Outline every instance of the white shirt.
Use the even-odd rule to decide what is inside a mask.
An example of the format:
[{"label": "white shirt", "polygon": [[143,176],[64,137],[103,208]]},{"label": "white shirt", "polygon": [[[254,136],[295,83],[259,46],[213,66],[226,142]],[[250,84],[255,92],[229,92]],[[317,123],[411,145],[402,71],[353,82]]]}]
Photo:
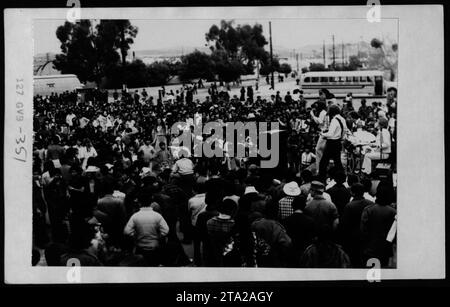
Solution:
[{"label": "white shirt", "polygon": [[[378,133],[377,138],[376,144],[380,146],[381,143],[382,148],[382,150],[381,148],[382,153],[388,154],[391,153],[391,136],[388,130],[384,128],[383,128],[381,132],[382,133]],[[382,140],[382,144],[381,142]]]},{"label": "white shirt", "polygon": [[188,207],[191,215],[191,222],[193,226],[195,226],[197,221],[198,215],[205,210],[206,206],[205,199],[206,193],[201,193],[203,194],[198,194],[189,199],[188,203]]},{"label": "white shirt", "polygon": [[309,152],[309,153],[303,152],[301,158],[301,163],[305,165],[311,163],[313,158],[315,158],[315,155],[311,152]]},{"label": "white shirt", "polygon": [[186,158],[182,158],[178,160],[177,160],[174,165],[173,168],[173,172],[175,173],[179,173],[180,175],[184,175],[193,174],[194,165],[192,161],[190,159]]},{"label": "white shirt", "polygon": [[71,128],[73,125],[73,119],[76,118],[76,115],[72,113],[70,115],[69,113],[66,117],[66,122]]},{"label": "white shirt", "polygon": [[[341,117],[343,116],[337,115],[331,120],[328,132],[323,134],[324,137],[330,140],[338,140],[342,138],[345,134],[347,129],[345,119]],[[343,130],[342,129],[340,123],[342,124]]]},{"label": "white shirt", "polygon": [[310,112],[312,118],[316,124],[318,124],[320,130],[323,130],[325,123],[325,121],[327,114],[326,110],[322,110],[319,114],[319,115],[317,118],[311,110],[311,114]]}]

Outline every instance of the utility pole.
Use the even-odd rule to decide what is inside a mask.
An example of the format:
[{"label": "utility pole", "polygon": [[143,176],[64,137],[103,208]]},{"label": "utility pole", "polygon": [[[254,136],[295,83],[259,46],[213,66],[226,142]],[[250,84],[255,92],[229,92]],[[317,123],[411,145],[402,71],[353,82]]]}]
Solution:
[{"label": "utility pole", "polygon": [[334,70],[335,68],[335,37],[333,33],[332,38],[333,44],[332,48],[333,52],[333,60],[332,65]]},{"label": "utility pole", "polygon": [[274,78],[273,61],[273,52],[272,39],[271,22],[270,20],[269,23],[269,27],[270,45],[270,50],[271,68],[271,87],[274,91]]},{"label": "utility pole", "polygon": [[296,53],[296,61],[297,73],[299,73],[299,55],[300,54]]},{"label": "utility pole", "polygon": [[326,59],[325,44],[325,40],[323,40],[323,64],[326,69]]},{"label": "utility pole", "polygon": [[342,40],[342,65],[345,65],[344,48],[344,43]]}]

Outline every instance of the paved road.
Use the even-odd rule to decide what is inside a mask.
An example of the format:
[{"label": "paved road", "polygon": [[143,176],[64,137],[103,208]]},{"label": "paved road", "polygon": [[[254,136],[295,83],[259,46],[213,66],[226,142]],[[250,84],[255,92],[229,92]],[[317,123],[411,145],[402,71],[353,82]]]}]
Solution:
[{"label": "paved road", "polygon": [[[296,84],[295,79],[289,77],[282,83],[275,82],[275,90],[269,90],[270,86],[266,82],[264,78],[260,78],[259,83],[259,90],[254,93],[254,97],[260,96],[264,99],[269,99],[271,94],[275,95],[276,91],[280,91],[281,96],[284,97],[288,91],[292,94],[292,91],[298,87]],[[198,89],[198,94],[194,96],[194,99],[198,99],[201,101],[205,100],[205,96],[209,96],[208,89],[211,83],[205,83],[205,89]],[[162,88],[159,86],[157,87],[147,87],[145,88],[149,95],[154,97],[156,99],[158,96],[158,91]],[[172,90],[174,93],[181,88],[181,84],[169,85],[165,86],[166,92]],[[241,86],[231,85],[231,94],[240,97],[240,92]],[[366,98],[367,103],[369,106],[372,102],[377,101],[385,102],[385,98]],[[246,87],[251,85],[255,90],[255,80],[250,80],[248,81],[243,81],[242,86]],[[355,109],[359,109],[361,98],[355,97],[353,100],[353,105]],[[307,106],[308,106],[318,98],[307,98]],[[134,89],[129,89],[130,92],[137,90],[141,92],[143,88],[138,88]],[[113,91],[114,90],[109,90],[111,100]]]}]

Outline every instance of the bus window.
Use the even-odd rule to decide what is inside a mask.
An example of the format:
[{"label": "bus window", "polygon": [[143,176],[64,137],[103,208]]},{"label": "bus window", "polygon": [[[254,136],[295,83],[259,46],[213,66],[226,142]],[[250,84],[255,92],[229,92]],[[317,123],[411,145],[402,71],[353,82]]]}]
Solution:
[{"label": "bus window", "polygon": [[359,77],[355,77],[357,76],[353,77],[353,82],[357,82],[355,83],[359,82]]},{"label": "bus window", "polygon": [[325,83],[329,82],[328,77],[321,77],[320,80],[320,82]]},{"label": "bus window", "polygon": [[367,77],[363,76],[361,76],[360,79],[361,82],[366,82],[367,81]]},{"label": "bus window", "polygon": [[346,77],[346,82],[351,83],[352,81],[352,77]]},{"label": "bus window", "polygon": [[304,80],[305,83],[309,83],[310,81],[310,77],[306,77]]},{"label": "bus window", "polygon": [[339,77],[339,82],[345,82],[345,77]]},{"label": "bus window", "polygon": [[312,82],[315,83],[319,82],[319,77],[312,77]]},{"label": "bus window", "polygon": [[367,82],[372,82],[372,78],[368,76],[367,78]]}]

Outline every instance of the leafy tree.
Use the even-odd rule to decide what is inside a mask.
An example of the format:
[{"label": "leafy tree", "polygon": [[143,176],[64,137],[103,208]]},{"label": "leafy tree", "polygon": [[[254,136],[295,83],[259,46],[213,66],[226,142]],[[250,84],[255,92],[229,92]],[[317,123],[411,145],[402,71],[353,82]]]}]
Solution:
[{"label": "leafy tree", "polygon": [[64,74],[76,74],[81,82],[92,81],[100,85],[107,73],[118,73],[115,67],[119,62],[122,55],[122,64],[124,64],[128,50],[133,42],[133,38],[137,35],[137,28],[133,27],[128,20],[102,20],[94,27],[90,20],[81,20],[76,23],[66,22],[57,28],[56,35],[61,44],[61,54],[58,54],[53,62],[54,68],[59,70]]},{"label": "leafy tree", "polygon": [[373,68],[379,69],[383,69],[390,72],[390,81],[397,81],[398,57],[398,44],[394,43],[388,48],[389,44],[374,37],[371,42],[373,49],[369,57],[369,66]]},{"label": "leafy tree", "polygon": [[362,64],[358,56],[350,56],[349,59],[348,70],[356,70],[362,67]]},{"label": "leafy tree", "polygon": [[134,39],[138,32],[138,28],[132,25],[129,20],[101,20],[97,27],[98,34],[100,38],[105,38],[106,42],[113,43],[112,47],[119,50],[121,55],[122,65],[125,65],[128,52],[130,45],[134,43]]},{"label": "leafy tree", "polygon": [[217,75],[220,81],[231,82],[237,80],[241,75],[245,73],[245,66],[240,62],[236,59],[229,59],[225,51],[221,50],[217,50],[210,56],[214,63],[214,71]]},{"label": "leafy tree", "polygon": [[193,79],[200,78],[210,80],[214,79],[214,63],[210,55],[196,50],[195,51],[182,57],[181,64],[179,68],[179,75],[180,79],[184,81],[188,81]]},{"label": "leafy tree", "polygon": [[82,20],[77,23],[64,22],[64,25],[58,27],[55,34],[61,43],[61,48],[62,54],[57,54],[53,63],[55,69],[59,70],[64,74],[76,74],[81,82],[93,81],[99,84],[104,72],[105,67],[114,64],[118,59],[118,54],[109,53],[107,49],[97,48],[97,40],[92,28],[92,23],[88,20]]},{"label": "leafy tree", "polygon": [[[229,64],[235,61],[240,62],[244,67],[243,73],[253,73],[256,60],[266,64],[269,57],[268,58],[268,53],[263,47],[268,43],[263,34],[262,25],[258,24],[251,26],[247,24],[234,27],[234,20],[229,21],[221,20],[220,27],[213,24],[205,35],[206,40],[210,45],[211,52],[216,52],[220,51],[225,53],[228,58]],[[230,65],[237,68],[237,63]]]},{"label": "leafy tree", "polygon": [[270,60],[269,58],[266,63],[263,63],[260,70],[260,74],[264,76],[266,76],[272,73],[280,70],[280,67],[279,60],[276,58],[273,59],[273,65]]},{"label": "leafy tree", "polygon": [[278,68],[278,72],[279,72],[286,75],[287,76],[290,72],[291,74],[292,70],[291,66],[287,63],[283,63],[282,65],[281,63],[279,70]]},{"label": "leafy tree", "polygon": [[171,78],[171,69],[167,63],[165,62],[155,62],[147,66],[148,81],[150,86],[154,86],[165,85]]},{"label": "leafy tree", "polygon": [[310,63],[309,70],[310,71],[328,71],[329,69],[325,67],[325,65],[321,63]]}]

